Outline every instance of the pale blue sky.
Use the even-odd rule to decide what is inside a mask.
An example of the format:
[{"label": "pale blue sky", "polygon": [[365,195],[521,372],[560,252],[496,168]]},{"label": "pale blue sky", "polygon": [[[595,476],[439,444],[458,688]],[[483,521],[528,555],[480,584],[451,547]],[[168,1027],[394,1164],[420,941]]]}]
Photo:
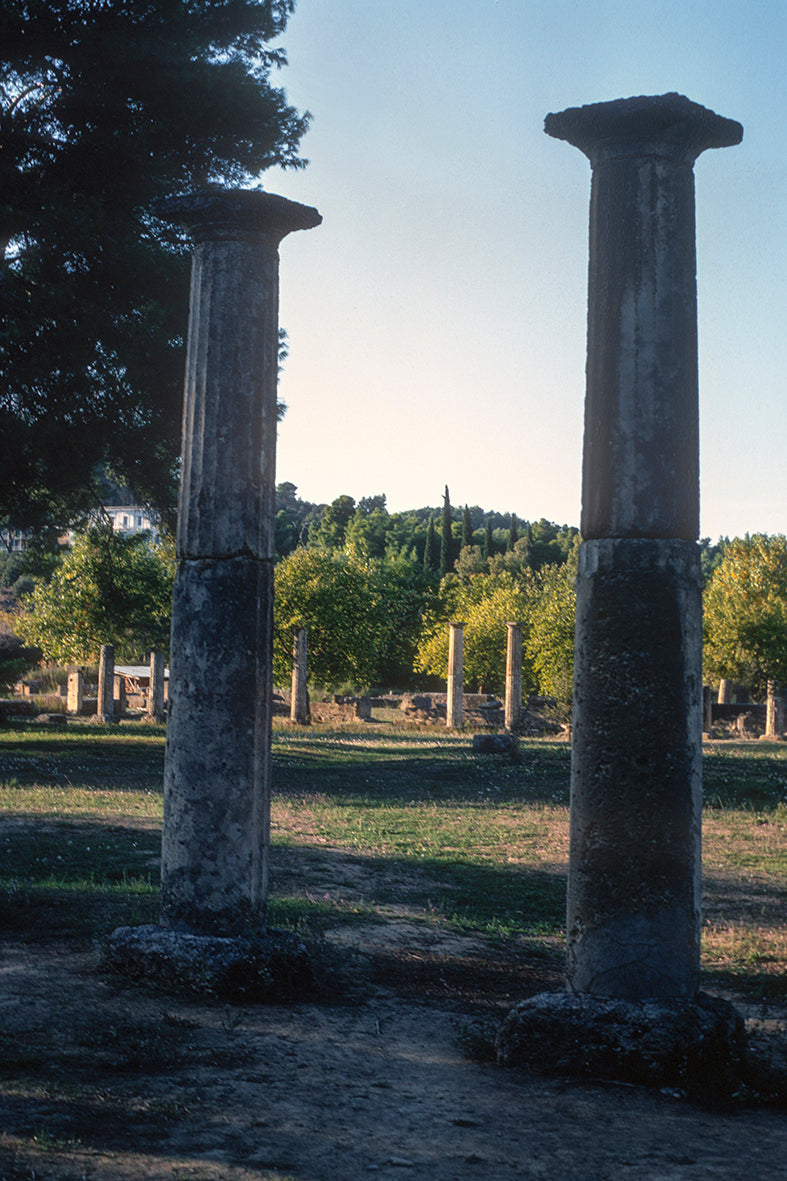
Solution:
[{"label": "pale blue sky", "polygon": [[284,240],[281,251],[281,323],[290,332],[290,353],[280,387],[289,409],[280,429],[277,478],[294,482],[305,500],[386,493],[391,511],[438,503],[447,482],[453,502],[579,524],[590,166],[580,151],[543,134],[547,112],[637,94],[678,92],[744,124],[742,145],[704,153],[696,165],[703,535],[787,531],[786,415],[787,334],[787,6],[783,0],[666,0],[300,0],[284,38],[291,65],[278,76],[293,102],[315,118],[302,148],[311,165],[302,173],[267,172],[264,187],[318,207],[324,225]]}]

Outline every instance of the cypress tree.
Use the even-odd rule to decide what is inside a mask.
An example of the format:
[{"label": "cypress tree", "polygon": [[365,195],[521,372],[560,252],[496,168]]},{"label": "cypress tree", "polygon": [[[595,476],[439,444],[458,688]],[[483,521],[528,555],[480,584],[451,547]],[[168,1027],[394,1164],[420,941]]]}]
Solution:
[{"label": "cypress tree", "polygon": [[444,494],[444,501],[442,511],[441,536],[440,559],[440,575],[442,579],[454,566],[451,508],[448,487],[446,484]]},{"label": "cypress tree", "polygon": [[507,548],[508,552],[513,552],[518,539],[516,515],[512,513]]},{"label": "cypress tree", "polygon": [[473,533],[471,517],[468,506],[465,505],[463,514],[462,535],[462,547],[473,545]]}]

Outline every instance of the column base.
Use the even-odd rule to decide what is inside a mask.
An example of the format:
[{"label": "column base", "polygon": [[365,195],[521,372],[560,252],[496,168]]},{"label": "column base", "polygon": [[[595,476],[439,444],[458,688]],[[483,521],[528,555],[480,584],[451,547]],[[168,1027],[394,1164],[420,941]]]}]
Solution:
[{"label": "column base", "polygon": [[129,980],[147,982],[174,993],[185,992],[253,1002],[284,1003],[300,998],[312,990],[313,974],[307,948],[292,932],[268,930],[253,938],[227,938],[179,932],[153,925],[117,928],[102,947],[100,967]]},{"label": "column base", "polygon": [[670,1087],[695,1098],[730,1096],[741,1084],[745,1060],[745,1029],[743,1019],[729,1002],[700,993],[690,1000],[618,1000],[559,992],[539,994],[519,1003],[506,1017],[496,1037],[496,1056],[501,1065],[530,1067],[540,1073],[606,1079],[655,1087]]}]

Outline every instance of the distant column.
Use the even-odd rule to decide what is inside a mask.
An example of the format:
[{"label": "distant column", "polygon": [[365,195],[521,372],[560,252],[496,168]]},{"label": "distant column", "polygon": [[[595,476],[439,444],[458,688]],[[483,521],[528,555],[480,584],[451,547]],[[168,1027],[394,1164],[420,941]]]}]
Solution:
[{"label": "distant column", "polygon": [[305,726],[308,722],[307,667],[307,631],[304,627],[295,630],[293,646],[293,663],[291,687],[291,697],[290,720],[294,723]]},{"label": "distant column", "polygon": [[286,233],[319,225],[321,219],[316,210],[262,191],[194,193],[159,203],[158,213],[186,226],[194,242],[183,426],[183,450],[172,627],[162,849],[162,926],[204,935],[239,936],[264,932],[268,886],[271,738],[276,409],[278,357],[278,246]]},{"label": "distant column", "polygon": [[703,733],[711,734],[713,721],[712,702],[712,690],[710,684],[703,685]]},{"label": "distant column", "polygon": [[784,732],[785,725],[784,720],[784,702],[781,687],[770,679],[767,684],[765,736],[769,738],[781,738]]},{"label": "distant column", "polygon": [[547,116],[545,131],[580,148],[591,161],[590,246],[582,520],[578,575],[567,938],[569,988],[576,993],[625,999],[694,997],[699,981],[701,772],[701,588],[698,546],[699,486],[694,161],[704,149],[739,143],[742,127],[672,93],[597,104]]},{"label": "distant column", "polygon": [[718,704],[727,704],[731,702],[732,698],[732,682],[727,679],[723,678],[719,681],[718,700]]},{"label": "distant column", "polygon": [[77,715],[82,714],[84,694],[84,679],[82,670],[78,669],[68,673],[67,690],[67,713]]},{"label": "distant column", "polygon": [[113,710],[115,719],[119,719],[125,715],[127,708],[127,703],[126,681],[124,676],[120,674],[115,674],[113,688]]},{"label": "distant column", "polygon": [[446,721],[447,727],[457,729],[462,728],[463,722],[463,622],[450,622],[449,627],[449,642]]},{"label": "distant column", "polygon": [[522,633],[521,624],[514,622],[507,622],[505,717],[505,728],[509,731],[515,730],[520,718],[522,699]]},{"label": "distant column", "polygon": [[113,721],[115,716],[114,695],[114,648],[112,644],[101,645],[99,660],[97,711],[97,721],[106,723]]},{"label": "distant column", "polygon": [[147,717],[155,721],[161,721],[164,715],[165,656],[162,652],[151,651],[149,667],[149,688],[146,706]]}]

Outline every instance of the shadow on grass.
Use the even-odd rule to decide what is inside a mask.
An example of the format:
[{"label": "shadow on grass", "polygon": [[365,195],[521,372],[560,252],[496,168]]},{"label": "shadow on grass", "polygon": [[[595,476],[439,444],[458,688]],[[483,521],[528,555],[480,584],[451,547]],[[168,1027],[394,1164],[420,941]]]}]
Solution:
[{"label": "shadow on grass", "polygon": [[[337,850],[275,845],[272,851],[271,908],[288,909],[292,925],[303,919],[319,928],[359,912],[369,915],[382,906],[446,921],[458,928],[505,936],[516,932],[536,936],[560,933],[564,922],[565,878],[561,872],[471,864],[460,858],[400,858],[352,854]],[[19,937],[38,939],[92,935],[129,922],[154,921],[158,898],[160,835],[156,829],[53,820],[9,824],[2,829],[3,866],[0,878],[0,928]]]},{"label": "shadow on grass", "polygon": [[468,750],[455,753],[433,748],[417,754],[384,755],[373,745],[327,753],[322,744],[312,751],[305,749],[293,754],[274,748],[273,792],[283,797],[327,794],[339,801],[355,796],[394,803],[417,803],[435,801],[451,803],[526,801],[566,806],[569,798],[570,754],[565,746],[546,751],[523,751],[519,761],[496,755],[473,755]]},{"label": "shadow on grass", "polygon": [[63,938],[90,938],[121,925],[132,925],[158,921],[160,833],[156,830],[41,819],[26,823],[16,822],[2,827],[0,839],[3,855],[0,877],[0,931],[15,938],[36,941]]}]

